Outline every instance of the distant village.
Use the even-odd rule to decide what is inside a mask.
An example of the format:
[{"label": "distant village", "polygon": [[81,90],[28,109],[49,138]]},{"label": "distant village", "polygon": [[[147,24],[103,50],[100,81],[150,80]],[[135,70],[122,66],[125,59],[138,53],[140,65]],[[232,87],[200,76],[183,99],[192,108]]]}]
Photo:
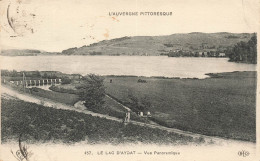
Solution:
[{"label": "distant village", "polygon": [[[199,47],[196,48],[192,47],[184,49],[185,48],[176,48],[171,50],[167,53],[162,53],[159,55],[166,55],[170,57],[227,57],[227,55],[225,51],[227,50],[227,47],[221,47],[217,48],[214,46],[210,46],[206,43],[202,43]],[[172,45],[170,44],[164,44],[165,46],[169,47]]]}]

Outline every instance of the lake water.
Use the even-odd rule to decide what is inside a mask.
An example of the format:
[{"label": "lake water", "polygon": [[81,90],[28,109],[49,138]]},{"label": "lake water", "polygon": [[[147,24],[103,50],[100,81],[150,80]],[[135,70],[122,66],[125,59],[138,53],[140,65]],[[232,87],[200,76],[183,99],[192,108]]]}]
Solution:
[{"label": "lake water", "polygon": [[160,76],[169,77],[192,78],[206,78],[206,73],[214,73],[238,71],[256,71],[256,65],[251,64],[247,64],[228,62],[228,58],[178,58],[162,56],[18,56],[16,57],[0,56],[1,65],[1,69],[15,70],[19,71],[23,70],[30,71],[36,70],[43,71],[58,71],[69,74],[76,73],[85,75],[91,73],[102,75],[124,75],[147,76]]}]

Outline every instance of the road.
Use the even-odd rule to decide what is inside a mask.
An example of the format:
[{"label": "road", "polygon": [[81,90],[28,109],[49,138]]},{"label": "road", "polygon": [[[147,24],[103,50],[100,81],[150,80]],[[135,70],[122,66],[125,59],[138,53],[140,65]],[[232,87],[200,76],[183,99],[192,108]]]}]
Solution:
[{"label": "road", "polygon": [[[56,102],[49,99],[44,98],[31,95],[25,93],[21,93],[17,91],[2,85],[1,88],[1,92],[3,97],[10,99],[14,99],[15,98],[28,102],[30,102],[50,107],[57,109],[71,110],[89,115],[104,118],[115,121],[119,122],[123,122],[123,120],[118,118],[102,114],[91,112],[93,111],[88,111],[81,102],[78,102],[73,106],[68,105]],[[130,122],[133,124],[152,128],[156,128],[170,132],[186,136],[189,136],[195,138],[204,138],[204,139],[206,143],[211,142],[215,143],[216,144],[228,144],[232,143],[239,144],[244,144],[252,146],[255,146],[255,143],[249,142],[230,139],[228,139],[217,137],[203,135],[190,132],[177,129],[173,128],[168,128],[160,125],[146,124],[148,123],[139,122],[131,120]]]}]

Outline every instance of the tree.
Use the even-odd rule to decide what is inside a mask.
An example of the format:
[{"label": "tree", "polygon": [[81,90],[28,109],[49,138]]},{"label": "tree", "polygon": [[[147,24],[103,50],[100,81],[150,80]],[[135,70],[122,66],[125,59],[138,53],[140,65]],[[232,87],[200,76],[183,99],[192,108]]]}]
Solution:
[{"label": "tree", "polygon": [[48,77],[47,73],[45,73],[42,75],[44,76],[42,77],[47,79]]},{"label": "tree", "polygon": [[[69,77],[65,76],[66,77],[62,77],[61,80],[61,84],[70,84],[72,81]],[[48,76],[47,77],[48,79]]]},{"label": "tree", "polygon": [[129,92],[128,94],[129,104],[130,102],[130,107],[131,107],[133,111],[138,112],[144,112],[148,110],[149,108],[150,110],[151,104],[151,103],[148,98],[149,97],[145,96],[142,98],[138,98],[135,96],[134,95],[132,92]]},{"label": "tree", "polygon": [[128,91],[128,97],[130,101],[129,102],[131,107],[135,109],[139,109],[139,102],[137,97],[135,96],[134,95],[131,91]]},{"label": "tree", "polygon": [[84,105],[88,108],[95,108],[103,105],[104,103],[105,92],[105,88],[103,82],[104,80],[105,79],[100,76],[94,74],[90,74],[82,78],[81,85],[78,87],[77,87],[79,90],[79,99],[82,101],[84,101]]},{"label": "tree", "polygon": [[141,99],[142,105],[143,105],[145,110],[147,110],[151,108],[151,102],[150,102],[148,97],[146,96],[145,96]]},{"label": "tree", "polygon": [[257,39],[256,34],[254,34],[251,39],[247,42],[242,42],[242,41],[236,44],[232,49],[228,49],[227,53],[230,59],[230,61],[239,62],[243,62],[256,64],[257,62]]}]

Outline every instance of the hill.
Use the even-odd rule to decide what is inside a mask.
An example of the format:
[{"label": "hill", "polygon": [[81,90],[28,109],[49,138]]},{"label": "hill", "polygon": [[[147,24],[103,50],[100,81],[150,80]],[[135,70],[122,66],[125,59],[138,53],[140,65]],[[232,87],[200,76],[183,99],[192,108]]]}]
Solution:
[{"label": "hill", "polygon": [[170,52],[178,50],[187,51],[197,52],[206,51],[225,51],[231,48],[236,44],[242,41],[248,42],[253,35],[253,33],[229,33],[225,32],[215,33],[206,33],[195,32],[191,33],[179,34],[175,34],[164,36],[143,36],[123,37],[109,40],[105,40],[95,43],[91,44],[87,46],[85,45],[78,48],[76,47],[63,50],[61,53],[57,52],[49,52],[38,50],[22,49],[10,49],[1,51],[1,55],[10,56],[21,56],[44,55],[142,55],[149,56],[162,55],[166,55]]},{"label": "hill", "polygon": [[251,38],[253,34],[247,33],[240,33],[240,34],[221,32],[223,33],[203,33],[193,32],[195,33],[183,34],[176,34],[165,36],[143,36],[125,37],[114,39],[108,40],[104,40],[97,43],[91,44],[87,46],[83,46],[79,48],[72,48],[62,51],[62,54],[69,55],[145,55],[150,56],[167,54],[171,51],[178,50],[201,51],[202,50],[218,50],[223,51],[228,48],[232,47],[236,44],[241,41],[247,42]]}]

